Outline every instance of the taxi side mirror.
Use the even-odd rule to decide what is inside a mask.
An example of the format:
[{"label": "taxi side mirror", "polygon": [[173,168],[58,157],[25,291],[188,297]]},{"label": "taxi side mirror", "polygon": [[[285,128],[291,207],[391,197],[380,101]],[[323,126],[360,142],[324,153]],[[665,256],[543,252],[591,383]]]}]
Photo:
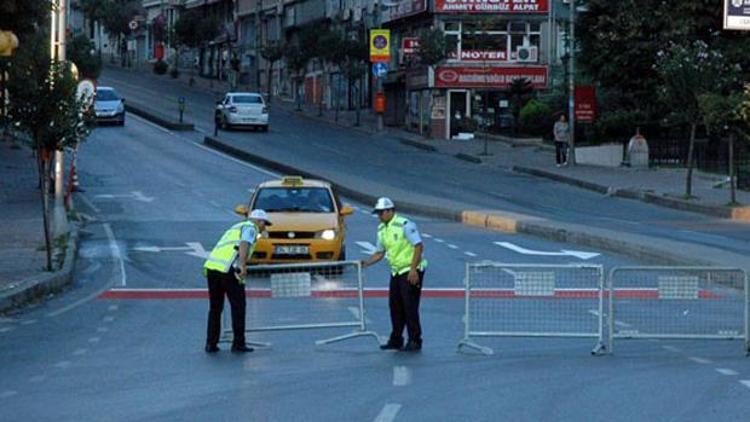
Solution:
[{"label": "taxi side mirror", "polygon": [[247,216],[247,215],[249,211],[248,206],[244,204],[239,204],[235,206],[234,211],[237,214],[243,216]]},{"label": "taxi side mirror", "polygon": [[340,213],[341,216],[348,216],[353,214],[354,212],[353,208],[351,206],[347,205],[341,208]]}]

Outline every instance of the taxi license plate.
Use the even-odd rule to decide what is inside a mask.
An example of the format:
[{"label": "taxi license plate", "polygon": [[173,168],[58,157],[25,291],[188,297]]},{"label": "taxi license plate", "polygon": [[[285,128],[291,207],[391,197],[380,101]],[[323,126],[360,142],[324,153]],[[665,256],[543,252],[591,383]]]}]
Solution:
[{"label": "taxi license plate", "polygon": [[284,255],[293,255],[308,254],[309,250],[308,246],[300,245],[276,245],[274,251],[275,249],[275,254]]}]

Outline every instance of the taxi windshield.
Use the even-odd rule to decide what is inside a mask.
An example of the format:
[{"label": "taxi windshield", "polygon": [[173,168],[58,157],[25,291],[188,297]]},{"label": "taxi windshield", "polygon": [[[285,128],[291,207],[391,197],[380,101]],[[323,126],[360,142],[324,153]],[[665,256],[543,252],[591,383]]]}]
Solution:
[{"label": "taxi windshield", "polygon": [[272,188],[265,188],[258,191],[252,209],[263,209],[267,212],[296,212],[329,213],[334,212],[333,202],[330,194],[327,189],[314,187],[309,188],[301,187],[288,188],[282,187],[276,187]]}]

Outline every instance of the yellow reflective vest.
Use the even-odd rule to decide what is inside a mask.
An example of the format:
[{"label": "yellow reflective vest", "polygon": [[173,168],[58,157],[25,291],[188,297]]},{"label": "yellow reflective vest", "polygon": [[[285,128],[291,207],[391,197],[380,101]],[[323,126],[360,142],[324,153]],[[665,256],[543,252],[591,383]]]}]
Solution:
[{"label": "yellow reflective vest", "polygon": [[[258,230],[254,223],[250,221],[243,221],[234,225],[226,231],[212,250],[204,264],[204,276],[208,270],[215,270],[221,272],[228,273],[237,257],[239,252],[238,249],[240,242],[242,230],[247,226],[251,226]],[[255,240],[249,246],[248,257],[252,256],[255,245]]]},{"label": "yellow reflective vest", "polygon": [[[415,252],[415,248],[404,235],[404,228],[408,220],[396,214],[388,223],[381,223],[378,228],[378,239],[385,249],[387,258],[393,275],[398,275],[406,273],[410,270],[412,260]],[[427,266],[427,261],[423,258],[418,266],[418,270],[422,270]]]}]

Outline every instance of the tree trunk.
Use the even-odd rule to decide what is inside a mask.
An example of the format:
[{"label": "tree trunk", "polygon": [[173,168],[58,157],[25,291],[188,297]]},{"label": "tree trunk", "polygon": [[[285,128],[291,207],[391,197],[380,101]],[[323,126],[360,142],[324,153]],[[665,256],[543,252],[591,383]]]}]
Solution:
[{"label": "tree trunk", "polygon": [[337,85],[336,89],[335,98],[334,105],[335,103],[335,122],[338,122],[339,112],[340,99],[339,97],[341,90],[341,72],[339,72],[339,77],[337,81]]},{"label": "tree trunk", "polygon": [[697,124],[692,122],[691,128],[687,161],[686,189],[685,197],[689,198],[692,197],[692,184],[693,162],[693,158],[695,138]]},{"label": "tree trunk", "polygon": [[271,88],[272,81],[273,61],[268,61],[269,65],[268,71],[267,74],[267,97],[269,105],[271,103],[272,93],[272,86]]},{"label": "tree trunk", "polygon": [[361,111],[360,110],[363,93],[362,78],[360,77],[357,81],[357,94],[355,97],[355,113],[356,115],[355,126],[360,126],[360,115]]},{"label": "tree trunk", "polygon": [[729,134],[729,143],[728,148],[729,168],[730,196],[730,204],[732,205],[736,204],[736,188],[735,181],[736,175],[734,161],[734,144],[736,135],[733,132]]},{"label": "tree trunk", "polygon": [[50,153],[48,150],[40,150],[37,155],[37,160],[39,175],[41,183],[41,193],[43,217],[43,227],[45,239],[46,263],[45,271],[52,271],[52,246],[49,219],[49,194],[48,194],[50,183],[49,171]]}]

